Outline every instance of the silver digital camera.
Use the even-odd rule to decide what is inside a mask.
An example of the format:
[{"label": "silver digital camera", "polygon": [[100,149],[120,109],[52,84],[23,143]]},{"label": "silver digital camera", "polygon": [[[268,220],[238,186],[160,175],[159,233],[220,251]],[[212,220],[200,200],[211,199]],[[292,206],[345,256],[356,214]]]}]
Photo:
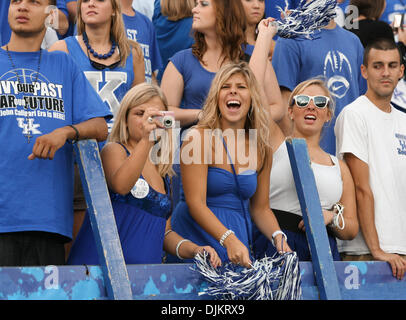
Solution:
[{"label": "silver digital camera", "polygon": [[175,116],[173,111],[162,111],[163,115],[154,117],[157,120],[162,124],[165,129],[167,129],[174,128],[175,124]]}]

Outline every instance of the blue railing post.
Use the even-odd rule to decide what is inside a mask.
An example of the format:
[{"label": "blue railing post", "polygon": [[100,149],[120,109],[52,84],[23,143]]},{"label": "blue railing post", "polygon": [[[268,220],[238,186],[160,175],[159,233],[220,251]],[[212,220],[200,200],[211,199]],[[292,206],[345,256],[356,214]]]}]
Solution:
[{"label": "blue railing post", "polygon": [[78,164],[85,197],[88,205],[88,211],[98,252],[100,264],[102,268],[108,297],[113,300],[132,300],[132,293],[131,286],[126,267],[119,238],[116,224],[103,170],[97,142],[94,140],[81,140],[75,146],[76,157]]},{"label": "blue railing post", "polygon": [[298,196],[301,208],[312,259],[313,267],[321,300],[341,300],[341,295],[336,272],[331,252],[317,189],[314,176],[310,164],[310,159],[307,150],[306,140],[302,139],[287,139],[287,147]]}]

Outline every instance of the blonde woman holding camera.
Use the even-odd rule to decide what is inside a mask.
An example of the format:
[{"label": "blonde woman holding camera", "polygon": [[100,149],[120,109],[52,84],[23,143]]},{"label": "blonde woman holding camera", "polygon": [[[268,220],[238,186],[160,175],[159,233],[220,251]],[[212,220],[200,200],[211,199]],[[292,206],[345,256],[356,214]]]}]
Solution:
[{"label": "blonde woman holding camera", "polygon": [[[132,88],[123,99],[111,133],[106,144],[101,153],[104,170],[123,251],[124,257],[127,264],[140,264],[161,263],[163,246],[171,252],[183,257],[193,258],[196,253],[206,250],[210,255],[212,264],[216,266],[220,263],[213,248],[196,245],[189,241],[184,241],[175,232],[171,232],[169,218],[172,209],[170,179],[173,175],[171,159],[171,146],[170,141],[171,129],[165,129],[159,141],[158,159],[153,160],[150,156],[151,150],[157,141],[153,139],[155,130],[164,127],[158,118],[163,116],[163,111],[168,111],[166,99],[159,87],[147,83],[143,83]],[[72,248],[68,264],[98,264],[98,258],[89,218],[87,214],[84,223]]]}]

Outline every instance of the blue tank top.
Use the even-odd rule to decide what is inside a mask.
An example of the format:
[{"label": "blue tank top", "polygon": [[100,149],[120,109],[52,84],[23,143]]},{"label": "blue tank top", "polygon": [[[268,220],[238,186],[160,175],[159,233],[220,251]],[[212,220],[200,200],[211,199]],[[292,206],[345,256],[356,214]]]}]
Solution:
[{"label": "blue tank top", "polygon": [[[117,113],[120,106],[120,103],[125,94],[130,90],[134,80],[133,61],[133,56],[131,52],[124,67],[118,66],[112,69],[108,68],[108,67],[102,70],[98,70],[91,65],[89,58],[85,52],[81,48],[76,36],[72,36],[65,39],[68,50],[70,54],[83,72],[90,83],[103,100],[109,107],[114,116]],[[108,125],[110,130],[114,120],[114,118]]]},{"label": "blue tank top", "polygon": [[[137,192],[139,195],[142,191],[137,190],[138,180],[132,191],[125,195],[118,194],[109,190],[110,196],[112,203],[116,202],[120,202],[125,203],[134,207],[142,210],[152,215],[164,218],[166,219],[169,218],[171,212],[172,206],[170,195],[170,180],[167,175],[164,179],[166,194],[158,192],[149,186],[141,197],[137,196]],[[128,156],[130,156],[130,152],[128,150],[123,144],[119,143],[125,150]],[[145,186],[146,182],[141,174],[139,180],[143,180]]]},{"label": "blue tank top", "polygon": [[[193,109],[202,109],[205,102],[213,80],[217,72],[211,72],[204,68],[199,60],[194,56],[191,48],[177,52],[170,60],[177,70],[182,76],[184,84],[184,88],[182,100],[180,108]],[[253,52],[254,46],[246,44],[243,48],[246,55],[246,60],[249,59]]]}]

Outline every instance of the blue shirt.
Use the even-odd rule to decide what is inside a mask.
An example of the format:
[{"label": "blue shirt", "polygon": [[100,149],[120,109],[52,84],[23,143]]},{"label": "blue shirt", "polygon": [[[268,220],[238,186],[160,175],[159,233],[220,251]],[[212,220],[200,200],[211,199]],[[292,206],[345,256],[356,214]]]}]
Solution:
[{"label": "blue shirt", "polygon": [[[286,88],[291,91],[300,83],[314,77],[324,77],[327,81],[328,87],[336,103],[335,116],[337,116],[344,107],[366,92],[366,80],[361,76],[360,67],[363,61],[363,47],[358,37],[354,34],[338,26],[333,29],[321,29],[314,40],[302,39],[287,39],[279,38],[276,44],[272,62],[280,86]],[[335,155],[334,117],[322,135],[322,139],[320,144],[325,151]]]},{"label": "blue shirt", "polygon": [[162,59],[163,65],[158,74],[158,79],[161,79],[163,72],[172,56],[179,51],[190,48],[194,42],[191,29],[192,23],[192,17],[184,18],[177,21],[169,21],[166,16],[162,15],[161,10],[160,0],[155,0],[154,7],[154,14],[152,18],[152,21],[155,27],[159,50]]},{"label": "blue shirt", "polygon": [[162,66],[161,56],[160,55],[154,27],[151,21],[146,16],[139,12],[135,11],[135,16],[128,16],[123,14],[124,23],[126,28],[127,37],[132,40],[137,41],[140,45],[142,49],[144,57],[145,65],[145,77],[147,82],[151,83],[152,75],[154,72],[159,70]]},{"label": "blue shirt", "polygon": [[[10,52],[14,66],[13,67],[6,51],[0,48],[0,142],[2,149],[0,158],[0,233],[26,231],[42,231],[55,233],[71,238],[73,222],[73,146],[68,142],[56,152],[53,160],[28,160],[37,137],[49,133],[58,128],[82,122],[95,117],[111,117],[110,113],[73,60],[68,54],[61,52],[48,52],[43,49],[39,72],[38,71],[39,52]],[[28,135],[32,136],[28,144]],[[37,80],[37,84],[30,84]]]},{"label": "blue shirt", "polygon": [[[386,0],[386,7],[384,12],[381,17],[381,21],[382,20],[390,24],[393,22],[395,13],[396,14],[406,14],[406,1],[404,0]],[[404,24],[406,24],[406,20],[405,19]]]},{"label": "blue shirt", "polygon": [[8,43],[10,39],[11,34],[11,30],[8,21],[8,11],[10,3],[10,0],[4,0],[0,1],[0,46],[2,46]]},{"label": "blue shirt", "polygon": [[[210,89],[211,83],[216,74],[216,72],[207,71],[201,64],[199,60],[194,56],[191,49],[185,49],[175,54],[170,60],[182,76],[184,84],[184,88],[181,108],[190,109],[202,109],[208,93]],[[251,57],[253,50],[253,45],[247,45],[244,52]]]},{"label": "blue shirt", "polygon": [[[100,96],[106,105],[114,115],[118,112],[121,100],[131,87],[134,80],[133,61],[133,56],[131,52],[126,62],[125,67],[118,66],[113,69],[108,68],[101,70],[94,68],[90,63],[89,58],[79,45],[76,36],[65,38],[65,40],[68,50],[73,59],[84,73],[86,77],[92,86]],[[108,125],[110,130],[113,124],[113,121],[109,121]]]}]

